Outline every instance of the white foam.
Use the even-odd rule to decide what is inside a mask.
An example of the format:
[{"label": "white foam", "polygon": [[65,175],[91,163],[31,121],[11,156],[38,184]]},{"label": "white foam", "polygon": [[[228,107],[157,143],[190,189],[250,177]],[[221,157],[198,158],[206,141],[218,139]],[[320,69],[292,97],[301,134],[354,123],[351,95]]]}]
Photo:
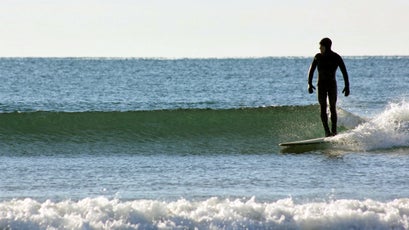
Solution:
[{"label": "white foam", "polygon": [[389,105],[383,112],[372,119],[343,134],[338,135],[332,139],[334,142],[342,144],[344,146],[348,146],[354,149],[362,151],[393,148],[404,147],[409,147],[409,102],[402,102],[400,103],[394,103]]},{"label": "white foam", "polygon": [[338,200],[326,202],[315,202],[300,204],[296,204],[291,198],[279,200],[274,202],[257,202],[255,198],[230,200],[228,199],[212,198],[202,201],[190,201],[183,199],[172,202],[166,202],[154,200],[146,200],[124,201],[101,197],[97,198],[88,198],[77,201],[68,200],[59,202],[46,201],[42,203],[31,199],[4,201],[0,203],[0,229],[7,229],[196,229],[312,229],[409,229],[409,199],[398,199],[387,202],[383,202],[371,200]]}]

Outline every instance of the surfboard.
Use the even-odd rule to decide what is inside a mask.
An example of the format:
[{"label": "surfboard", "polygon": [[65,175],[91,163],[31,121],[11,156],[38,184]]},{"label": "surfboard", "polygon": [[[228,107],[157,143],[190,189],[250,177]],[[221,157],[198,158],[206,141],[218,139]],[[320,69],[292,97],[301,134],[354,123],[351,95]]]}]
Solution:
[{"label": "surfboard", "polygon": [[326,143],[330,143],[329,142],[328,138],[324,137],[320,138],[317,138],[304,140],[289,142],[280,143],[279,146],[288,147],[294,146],[309,145],[314,145]]}]

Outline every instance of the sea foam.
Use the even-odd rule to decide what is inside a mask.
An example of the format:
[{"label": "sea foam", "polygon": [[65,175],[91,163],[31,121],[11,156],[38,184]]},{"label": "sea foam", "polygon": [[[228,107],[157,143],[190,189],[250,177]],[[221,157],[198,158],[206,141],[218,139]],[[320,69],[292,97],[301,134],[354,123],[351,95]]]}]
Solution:
[{"label": "sea foam", "polygon": [[42,202],[31,199],[17,199],[0,202],[0,229],[7,229],[405,229],[409,228],[409,199],[397,199],[387,202],[383,202],[372,200],[338,200],[321,202],[301,203],[297,204],[292,198],[283,199],[272,202],[258,202],[254,197],[249,199],[233,199],[211,198],[201,201],[189,201],[185,199],[169,202],[154,200],[144,200],[124,201],[102,197],[88,198],[77,201],[68,200],[57,202],[48,201]]},{"label": "sea foam", "polygon": [[390,103],[386,109],[382,113],[350,130],[331,139],[332,141],[345,147],[346,146],[358,151],[367,151],[384,149],[409,147],[409,102],[404,101],[399,103]]}]

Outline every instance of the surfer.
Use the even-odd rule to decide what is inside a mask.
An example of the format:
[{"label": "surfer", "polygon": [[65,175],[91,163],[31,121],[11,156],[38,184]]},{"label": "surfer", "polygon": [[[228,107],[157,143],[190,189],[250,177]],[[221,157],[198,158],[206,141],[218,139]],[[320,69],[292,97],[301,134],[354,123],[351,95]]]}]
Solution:
[{"label": "surfer", "polygon": [[[349,85],[349,80],[347,71],[345,65],[341,56],[331,50],[332,41],[328,38],[323,38],[320,42],[320,53],[316,54],[310,66],[308,77],[308,90],[311,95],[315,89],[312,83],[312,81],[315,69],[318,67],[318,81],[317,85],[318,89],[318,99],[320,106],[320,111],[322,123],[323,124],[326,136],[333,136],[337,134],[337,117],[336,108],[337,94],[336,71],[338,67],[339,67],[343,75],[345,87],[342,92],[346,97],[350,94]],[[327,110],[327,98],[328,98],[331,117],[331,131],[329,128]]]}]

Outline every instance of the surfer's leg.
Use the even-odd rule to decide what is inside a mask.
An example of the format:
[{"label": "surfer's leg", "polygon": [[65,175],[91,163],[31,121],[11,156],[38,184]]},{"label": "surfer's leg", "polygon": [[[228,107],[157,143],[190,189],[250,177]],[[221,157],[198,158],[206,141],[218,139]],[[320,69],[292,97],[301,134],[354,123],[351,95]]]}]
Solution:
[{"label": "surfer's leg", "polygon": [[327,112],[327,107],[322,105],[321,106],[321,118],[325,133],[325,136],[331,136],[331,134],[328,123],[328,116],[326,110]]},{"label": "surfer's leg", "polygon": [[321,119],[325,132],[325,136],[329,136],[331,135],[330,130],[328,124],[327,105],[327,95],[326,91],[322,90],[318,90],[318,99],[320,106],[320,113]]},{"label": "surfer's leg", "polygon": [[329,89],[328,95],[329,101],[329,105],[331,116],[331,127],[332,135],[336,135],[337,133],[337,114],[336,110],[337,94],[337,90],[336,85],[335,87],[330,90]]}]

